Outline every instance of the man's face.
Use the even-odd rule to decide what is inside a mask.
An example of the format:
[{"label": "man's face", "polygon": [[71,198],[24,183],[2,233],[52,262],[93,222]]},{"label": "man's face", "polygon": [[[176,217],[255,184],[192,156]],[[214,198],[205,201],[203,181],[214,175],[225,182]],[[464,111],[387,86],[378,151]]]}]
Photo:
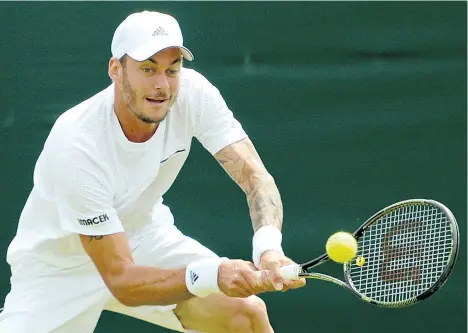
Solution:
[{"label": "man's face", "polygon": [[125,102],[128,109],[142,121],[149,124],[161,122],[166,116],[175,100],[180,84],[180,72],[182,64],[182,57],[179,48],[168,48],[157,53],[147,60],[139,62],[127,56],[123,64],[123,73],[121,81],[121,91]]}]

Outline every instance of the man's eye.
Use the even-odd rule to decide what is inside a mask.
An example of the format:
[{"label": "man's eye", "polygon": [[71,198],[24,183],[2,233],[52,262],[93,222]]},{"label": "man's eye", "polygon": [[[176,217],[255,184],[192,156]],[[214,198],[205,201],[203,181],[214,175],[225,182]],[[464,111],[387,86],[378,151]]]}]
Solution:
[{"label": "man's eye", "polygon": [[178,75],[176,74],[180,71],[177,69],[171,69],[168,71],[170,75]]},{"label": "man's eye", "polygon": [[153,72],[153,69],[150,67],[143,67],[142,70],[144,73],[149,73]]}]

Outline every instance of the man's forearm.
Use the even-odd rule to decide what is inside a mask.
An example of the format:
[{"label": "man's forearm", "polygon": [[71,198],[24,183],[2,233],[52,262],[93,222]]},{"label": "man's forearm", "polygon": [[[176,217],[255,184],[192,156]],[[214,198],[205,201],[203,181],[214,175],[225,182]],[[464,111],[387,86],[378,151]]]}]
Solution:
[{"label": "man's forearm", "polygon": [[265,225],[272,225],[281,230],[283,219],[283,207],[279,191],[272,177],[268,173],[260,174],[253,173],[249,176],[250,180],[250,185],[246,192],[249,209],[254,231],[256,231],[261,227]]},{"label": "man's forearm", "polygon": [[123,271],[113,277],[106,278],[109,288],[116,298],[122,303],[128,306],[153,305],[167,305],[176,303],[193,297],[186,287],[185,276],[185,269],[165,270],[152,267],[130,264],[125,267]]},{"label": "man's forearm", "polygon": [[218,270],[222,259],[217,257],[201,259],[189,263],[186,268],[172,269],[163,269],[147,266],[136,265],[127,240],[127,235],[123,232],[107,235],[79,235],[84,250],[89,255],[111,293],[123,304],[129,306],[152,305],[161,305],[174,304],[189,299],[194,296],[205,297],[212,293],[220,292],[218,284]]},{"label": "man's forearm", "polygon": [[239,185],[246,195],[248,203],[254,231],[265,225],[273,225],[281,230],[283,218],[283,208],[280,195],[277,187],[272,176],[268,173],[252,143],[248,138],[246,138],[227,147],[218,152],[215,156],[218,161],[234,181]]}]

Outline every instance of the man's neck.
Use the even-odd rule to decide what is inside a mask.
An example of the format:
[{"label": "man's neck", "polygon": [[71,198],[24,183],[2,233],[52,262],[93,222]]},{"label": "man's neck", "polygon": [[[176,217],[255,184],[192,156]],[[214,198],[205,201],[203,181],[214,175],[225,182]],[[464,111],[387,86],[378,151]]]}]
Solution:
[{"label": "man's neck", "polygon": [[148,141],[152,137],[156,131],[160,123],[146,123],[137,117],[137,115],[130,110],[128,108],[126,105],[121,105],[124,103],[117,103],[117,100],[114,106],[114,111],[118,119],[123,132],[129,141],[139,143]]}]

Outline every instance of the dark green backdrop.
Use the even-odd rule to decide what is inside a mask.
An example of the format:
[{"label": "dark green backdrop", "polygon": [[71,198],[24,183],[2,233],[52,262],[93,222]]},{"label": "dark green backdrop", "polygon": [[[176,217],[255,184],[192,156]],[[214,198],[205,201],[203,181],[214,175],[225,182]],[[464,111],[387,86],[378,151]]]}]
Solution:
[{"label": "dark green backdrop", "polygon": [[[112,35],[118,23],[134,10],[151,9],[170,12],[180,20],[187,46],[191,48],[196,58],[191,66],[206,75],[219,89],[252,138],[267,166],[276,179],[284,201],[284,249],[299,262],[323,252],[327,236],[339,229],[351,230],[375,211],[398,200],[416,197],[432,198],[443,202],[453,210],[460,224],[462,250],[454,273],[446,286],[431,299],[417,306],[398,310],[379,309],[363,303],[334,285],[311,280],[307,288],[283,294],[264,295],[276,333],[305,332],[371,332],[388,333],[441,332],[458,333],[466,330],[466,110],[466,2],[260,2],[256,3],[238,2],[52,2],[30,3],[2,2],[0,6],[1,49],[0,58],[1,197],[2,231],[0,235],[0,252],[5,253],[31,185],[34,164],[53,122],[60,113],[106,86],[110,82],[106,74]],[[174,211],[179,228],[224,256],[250,258],[251,228],[244,196],[197,142],[188,161],[165,200]],[[168,332],[143,322],[105,312],[95,332]],[[9,268],[3,260],[0,264],[0,295],[9,291]],[[339,265],[330,265],[324,272],[342,274]]]}]

